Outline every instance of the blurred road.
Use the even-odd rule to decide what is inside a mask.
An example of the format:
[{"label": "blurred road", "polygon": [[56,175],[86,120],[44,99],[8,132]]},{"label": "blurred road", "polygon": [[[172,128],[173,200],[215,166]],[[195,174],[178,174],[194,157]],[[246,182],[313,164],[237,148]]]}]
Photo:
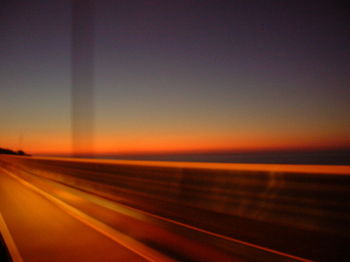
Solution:
[{"label": "blurred road", "polygon": [[[345,166],[257,165],[229,164],[178,163],[139,161],[9,157],[0,157],[0,221],[4,221],[10,235],[24,261],[170,261],[199,261],[204,262],[221,261],[348,261],[349,204],[350,168]],[[4,237],[4,225],[0,229]]]},{"label": "blurred road", "polygon": [[23,185],[15,179],[0,171],[0,208],[2,216],[22,258],[25,262],[36,261],[48,261],[52,262],[59,261],[147,261],[147,260],[103,235],[70,215],[47,199]]}]

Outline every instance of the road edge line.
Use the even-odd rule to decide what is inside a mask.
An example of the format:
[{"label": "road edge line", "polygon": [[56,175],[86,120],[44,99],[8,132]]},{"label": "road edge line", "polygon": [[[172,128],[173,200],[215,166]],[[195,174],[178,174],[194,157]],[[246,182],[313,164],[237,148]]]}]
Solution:
[{"label": "road edge line", "polygon": [[17,247],[13,238],[12,237],[10,232],[8,228],[1,212],[0,213],[0,230],[2,234],[4,241],[9,252],[12,260],[14,261],[12,262],[23,262],[22,256],[21,255]]},{"label": "road edge line", "polygon": [[[145,259],[152,262],[172,262],[176,261],[159,252],[128,236],[116,230],[92,217],[77,209],[58,199],[41,189],[33,185],[21,178],[10,172],[6,169],[6,173],[13,178],[23,185],[27,187],[41,195],[53,203],[67,213],[80,221],[90,227],[112,240],[130,250]],[[144,251],[140,251],[141,248]],[[22,262],[23,260],[17,261]]]}]

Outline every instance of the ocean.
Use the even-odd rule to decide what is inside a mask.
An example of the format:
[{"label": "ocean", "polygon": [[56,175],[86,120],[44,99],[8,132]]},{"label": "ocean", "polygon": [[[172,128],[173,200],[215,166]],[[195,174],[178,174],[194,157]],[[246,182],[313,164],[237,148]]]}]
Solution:
[{"label": "ocean", "polygon": [[333,150],[311,151],[277,151],[245,152],[226,152],[202,153],[152,154],[139,154],[135,155],[129,154],[98,154],[93,156],[93,158],[111,159],[134,160],[170,161],[193,162],[206,162],[229,163],[250,163],[283,164],[296,164],[319,165],[350,165],[350,149],[348,150]]}]

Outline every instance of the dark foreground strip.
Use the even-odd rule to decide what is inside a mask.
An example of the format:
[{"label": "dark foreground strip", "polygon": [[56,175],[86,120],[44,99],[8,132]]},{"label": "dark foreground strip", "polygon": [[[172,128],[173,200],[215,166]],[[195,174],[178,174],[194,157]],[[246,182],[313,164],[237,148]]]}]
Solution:
[{"label": "dark foreground strip", "polygon": [[4,240],[1,234],[0,235],[0,261],[8,262],[12,262],[13,261],[10,255]]}]

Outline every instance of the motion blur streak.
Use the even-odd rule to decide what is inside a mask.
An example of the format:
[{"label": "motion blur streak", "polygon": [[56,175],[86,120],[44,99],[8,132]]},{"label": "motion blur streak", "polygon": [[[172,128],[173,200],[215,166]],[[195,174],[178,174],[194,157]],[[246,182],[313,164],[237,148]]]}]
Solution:
[{"label": "motion blur streak", "polygon": [[[59,208],[46,199],[17,182],[16,180],[1,171],[1,196],[0,205],[4,218],[21,254],[24,261],[99,261],[134,261],[145,261],[142,258],[95,231],[91,228],[86,226],[64,212]],[[20,201],[21,205],[18,205],[16,201]]]},{"label": "motion blur streak", "polygon": [[254,165],[230,164],[130,161],[26,157],[1,157],[0,164],[6,169],[78,210],[128,236],[177,260],[184,261],[303,261],[311,260],[324,261],[348,261],[349,227],[350,215],[349,210],[350,166]]},{"label": "motion blur streak", "polygon": [[154,161],[125,160],[94,159],[86,159],[66,158],[44,157],[31,157],[31,159],[46,160],[61,160],[73,162],[92,163],[108,164],[121,165],[144,166],[163,167],[174,167],[183,168],[181,167],[220,170],[231,170],[262,171],[285,172],[298,172],[320,174],[342,174],[349,175],[349,166],[345,165],[332,166],[322,165],[299,165],[277,164],[247,164],[225,163],[204,163],[196,162]]},{"label": "motion blur streak", "polygon": [[[5,222],[1,213],[0,211],[0,237],[2,237],[2,239],[0,239],[0,244],[4,244],[6,245],[8,252],[8,254],[1,253],[1,257],[4,256],[8,257],[8,256],[12,257],[7,260],[4,257],[3,259],[10,262],[11,260],[15,262],[23,262],[23,260],[12,237]],[[3,238],[4,242],[2,241],[1,241]]]},{"label": "motion blur streak", "polygon": [[73,0],[72,3],[72,117],[72,133],[73,155],[78,155],[86,153],[93,154],[94,115],[94,104],[93,100],[94,94],[94,31],[94,0]]}]

